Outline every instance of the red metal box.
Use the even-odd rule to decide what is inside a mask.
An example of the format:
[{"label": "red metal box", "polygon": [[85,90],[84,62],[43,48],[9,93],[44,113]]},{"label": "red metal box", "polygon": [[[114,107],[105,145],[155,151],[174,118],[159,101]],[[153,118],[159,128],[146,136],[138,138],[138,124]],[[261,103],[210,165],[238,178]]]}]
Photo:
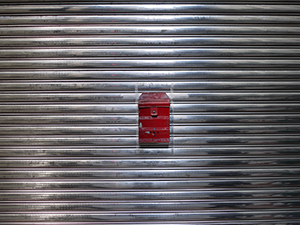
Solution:
[{"label": "red metal box", "polygon": [[166,144],[170,142],[170,100],[167,94],[163,92],[150,92],[146,93],[142,93],[139,99],[139,144],[154,143],[164,143]]}]

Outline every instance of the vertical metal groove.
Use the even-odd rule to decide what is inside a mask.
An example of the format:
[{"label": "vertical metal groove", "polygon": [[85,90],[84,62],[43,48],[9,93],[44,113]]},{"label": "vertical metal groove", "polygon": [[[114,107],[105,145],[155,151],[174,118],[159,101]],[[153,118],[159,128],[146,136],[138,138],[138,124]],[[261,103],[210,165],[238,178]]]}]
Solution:
[{"label": "vertical metal groove", "polygon": [[[149,1],[123,0],[109,2],[92,0],[86,1],[0,0],[0,220],[0,224],[187,224],[297,224],[300,216],[300,146],[300,75],[299,20],[300,6],[297,1],[260,1],[250,2],[216,0],[212,2],[195,0],[183,1]],[[171,100],[171,142],[169,146],[139,146],[137,101],[141,92],[160,91],[167,92]]]}]

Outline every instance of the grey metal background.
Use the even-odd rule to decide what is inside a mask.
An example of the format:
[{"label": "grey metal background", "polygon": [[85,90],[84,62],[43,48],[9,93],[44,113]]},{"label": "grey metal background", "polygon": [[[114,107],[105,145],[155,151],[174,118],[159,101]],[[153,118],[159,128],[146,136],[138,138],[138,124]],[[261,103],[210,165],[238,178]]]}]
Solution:
[{"label": "grey metal background", "polygon": [[[300,81],[299,77],[300,49],[300,1],[230,1],[216,0],[211,2],[194,0],[180,1],[121,1],[108,2],[92,0],[88,1],[0,0],[0,100],[0,168],[0,224],[241,224],[298,224],[300,215],[300,162],[299,158],[300,146]],[[166,91],[171,99],[171,144],[167,147],[139,147],[138,142],[138,121],[137,100],[140,94],[146,91]]]}]

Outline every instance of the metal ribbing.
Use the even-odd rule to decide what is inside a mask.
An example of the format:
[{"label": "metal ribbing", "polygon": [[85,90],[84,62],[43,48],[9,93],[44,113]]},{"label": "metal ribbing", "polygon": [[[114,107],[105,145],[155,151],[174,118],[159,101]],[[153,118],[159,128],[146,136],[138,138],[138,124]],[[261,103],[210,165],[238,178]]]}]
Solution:
[{"label": "metal ribbing", "polygon": [[[153,1],[122,1],[108,2],[92,0],[88,2],[29,0],[0,0],[0,179],[0,224],[176,224],[276,224],[297,223],[300,216],[300,171],[299,148],[300,140],[300,83],[299,74],[300,52],[299,5],[297,1],[256,1],[251,3],[238,1],[165,1],[161,3]],[[172,99],[171,113],[172,141],[169,146],[139,146],[137,134],[137,99],[140,93],[150,91],[166,91]]]}]

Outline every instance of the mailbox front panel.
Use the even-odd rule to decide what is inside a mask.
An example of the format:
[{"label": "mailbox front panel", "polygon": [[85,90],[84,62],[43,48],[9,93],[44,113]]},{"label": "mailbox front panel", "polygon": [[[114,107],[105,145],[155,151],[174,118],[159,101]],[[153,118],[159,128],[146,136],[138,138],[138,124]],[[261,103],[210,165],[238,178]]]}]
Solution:
[{"label": "mailbox front panel", "polygon": [[166,93],[153,92],[151,93],[143,93],[139,100],[139,143],[143,144],[144,143],[170,143],[170,101]]}]

